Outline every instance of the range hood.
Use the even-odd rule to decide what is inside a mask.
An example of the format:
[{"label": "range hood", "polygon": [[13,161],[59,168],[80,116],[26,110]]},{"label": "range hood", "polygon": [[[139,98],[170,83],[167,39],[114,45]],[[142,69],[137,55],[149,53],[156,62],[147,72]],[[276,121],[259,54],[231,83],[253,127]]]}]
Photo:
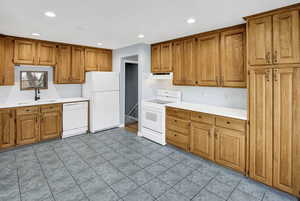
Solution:
[{"label": "range hood", "polygon": [[150,76],[151,79],[160,80],[172,80],[173,76],[173,73],[152,73]]}]

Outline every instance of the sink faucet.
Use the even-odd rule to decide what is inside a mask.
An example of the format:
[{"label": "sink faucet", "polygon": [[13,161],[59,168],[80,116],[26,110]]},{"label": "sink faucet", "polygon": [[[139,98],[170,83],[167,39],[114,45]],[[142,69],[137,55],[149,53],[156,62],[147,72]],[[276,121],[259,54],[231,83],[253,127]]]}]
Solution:
[{"label": "sink faucet", "polygon": [[36,101],[40,99],[40,90],[37,86],[35,89],[34,87],[35,93],[35,99],[34,97],[35,101]]}]

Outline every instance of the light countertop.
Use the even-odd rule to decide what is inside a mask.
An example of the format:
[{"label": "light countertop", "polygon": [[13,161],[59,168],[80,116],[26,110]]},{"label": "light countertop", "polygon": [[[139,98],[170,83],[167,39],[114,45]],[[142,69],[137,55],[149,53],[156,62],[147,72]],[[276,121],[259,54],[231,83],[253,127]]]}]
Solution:
[{"label": "light countertop", "polygon": [[247,120],[247,110],[239,109],[224,107],[215,106],[203,104],[190,103],[186,102],[182,102],[178,103],[173,103],[167,104],[167,106],[172,107],[199,112],[201,112],[215,115],[233,118],[244,120]]},{"label": "light countertop", "polygon": [[65,103],[74,102],[86,101],[90,100],[87,98],[79,97],[75,97],[73,98],[61,98],[45,99],[41,99],[37,101],[31,100],[27,100],[15,102],[8,103],[2,104],[0,104],[0,109],[7,108],[24,107],[29,106],[33,106],[49,104]]}]

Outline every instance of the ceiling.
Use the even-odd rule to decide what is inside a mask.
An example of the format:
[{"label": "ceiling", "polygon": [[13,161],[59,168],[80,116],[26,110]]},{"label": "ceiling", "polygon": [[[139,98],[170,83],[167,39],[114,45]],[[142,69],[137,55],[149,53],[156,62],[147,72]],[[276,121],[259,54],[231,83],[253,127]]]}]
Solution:
[{"label": "ceiling", "polygon": [[[242,23],[244,22],[241,17],[296,3],[300,0],[211,0],[207,1],[197,0],[0,0],[0,33],[4,34],[34,38],[53,41],[115,49],[139,43],[152,43],[215,29]],[[58,17],[52,18],[48,18],[43,13],[47,11],[54,11]],[[186,20],[191,17],[196,18],[196,23],[187,25]],[[35,32],[42,34],[38,37],[30,35]],[[137,37],[140,33],[146,36],[142,39]],[[96,44],[100,42],[104,44],[101,47]]]}]

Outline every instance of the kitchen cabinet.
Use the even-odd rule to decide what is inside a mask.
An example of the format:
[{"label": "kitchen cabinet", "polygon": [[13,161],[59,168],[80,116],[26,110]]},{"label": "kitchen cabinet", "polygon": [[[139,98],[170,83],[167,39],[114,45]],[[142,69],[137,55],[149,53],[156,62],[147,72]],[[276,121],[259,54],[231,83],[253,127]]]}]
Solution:
[{"label": "kitchen cabinet", "polygon": [[218,86],[219,84],[220,77],[219,50],[219,34],[217,33],[218,34],[213,34],[206,36],[201,36],[196,38],[196,56],[195,54],[196,60],[196,83],[197,85],[206,86]]},{"label": "kitchen cabinet", "polygon": [[249,160],[250,168],[250,177],[255,179],[265,184],[272,185],[273,153],[273,120],[272,122],[273,116],[273,86],[272,82],[273,78],[272,74],[272,70],[264,69],[260,69],[256,70],[252,70],[250,73],[249,103],[250,121],[250,162]]},{"label": "kitchen cabinet", "polygon": [[53,66],[56,64],[56,55],[57,45],[53,43],[45,42],[38,42],[37,51],[37,63],[38,65]]},{"label": "kitchen cabinet", "polygon": [[62,129],[61,106],[62,105],[44,105],[46,106],[41,106],[41,124],[40,122],[41,132],[41,140],[46,140],[50,139],[59,138],[61,135]]},{"label": "kitchen cabinet", "polygon": [[[184,66],[184,45],[183,41],[176,41],[178,42],[174,42],[173,47],[173,84],[176,85],[183,85],[185,84],[183,76]],[[153,62],[152,63],[153,65]]]},{"label": "kitchen cabinet", "polygon": [[58,51],[57,64],[55,68],[55,77],[56,83],[63,84],[68,84],[72,83],[71,76],[71,55],[72,51],[71,46],[65,45],[59,45],[58,47]]},{"label": "kitchen cabinet", "polygon": [[264,16],[261,17],[257,16],[253,18],[248,18],[248,37],[249,41],[248,46],[249,65],[258,67],[264,65],[291,64],[300,63],[300,38],[299,31],[300,27],[299,14],[299,10],[291,10],[284,12],[279,12],[272,15]]},{"label": "kitchen cabinet", "polygon": [[72,83],[84,83],[85,78],[84,61],[84,48],[75,46],[72,46],[72,56],[71,54],[72,59],[71,66],[70,75],[70,79]]},{"label": "kitchen cabinet", "polygon": [[0,37],[0,86],[9,85],[14,85],[14,77],[15,79],[14,72],[14,65],[12,61],[13,60],[14,50],[14,42],[12,38],[8,37]]},{"label": "kitchen cabinet", "polygon": [[85,48],[85,71],[112,71],[112,51],[110,50],[102,50],[94,48]]},{"label": "kitchen cabinet", "polygon": [[36,41],[32,40],[18,39],[15,40],[14,53],[14,63],[19,64],[35,64],[36,62]]},{"label": "kitchen cabinet", "polygon": [[168,43],[157,44],[152,46],[151,49],[151,71],[154,73],[162,73],[171,72],[172,70],[172,59],[173,61],[172,54],[172,43],[166,42]]},{"label": "kitchen cabinet", "polygon": [[39,107],[23,107],[25,108],[20,108],[16,109],[16,125],[17,133],[16,144],[19,145],[23,145],[35,143],[39,141],[40,137],[39,111]]},{"label": "kitchen cabinet", "polygon": [[214,130],[213,125],[206,124],[202,123],[194,123],[194,121],[191,125],[191,152],[205,158],[210,160],[214,160],[214,133],[213,135]]},{"label": "kitchen cabinet", "polygon": [[12,109],[0,109],[0,149],[2,149],[12,147],[15,145],[15,111]]},{"label": "kitchen cabinet", "polygon": [[221,62],[220,66],[221,72],[221,78],[220,85],[223,87],[242,87],[246,88],[247,82],[246,64],[245,60],[246,50],[246,30],[244,26],[235,28],[221,33],[221,48],[220,46]]}]

